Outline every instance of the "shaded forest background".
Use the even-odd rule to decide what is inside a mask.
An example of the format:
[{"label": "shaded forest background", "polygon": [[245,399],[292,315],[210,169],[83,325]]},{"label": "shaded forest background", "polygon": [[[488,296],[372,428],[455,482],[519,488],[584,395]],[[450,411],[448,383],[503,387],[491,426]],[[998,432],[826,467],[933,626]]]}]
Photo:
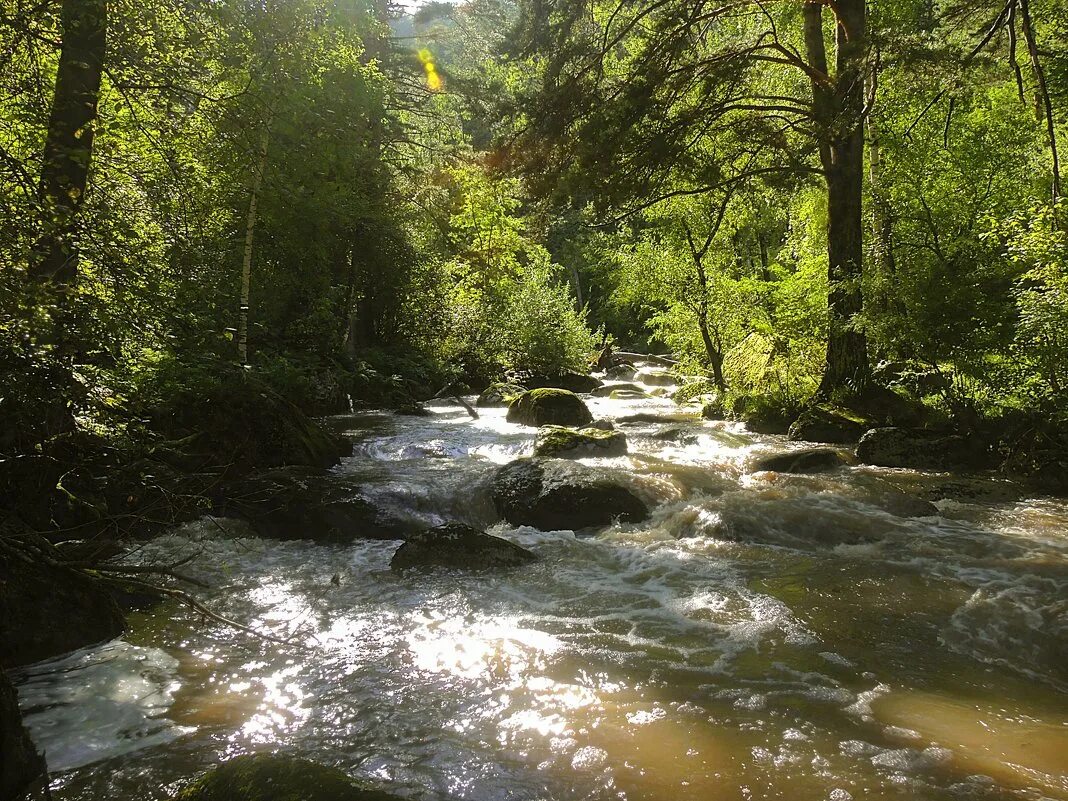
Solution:
[{"label": "shaded forest background", "polygon": [[1062,0],[723,3],[490,0],[426,4],[413,14],[378,0],[52,0],[5,0],[0,7],[0,283],[0,453],[17,458],[74,435],[141,448],[189,433],[174,421],[203,406],[256,415],[240,398],[252,380],[313,415],[346,411],[351,403],[404,409],[448,386],[476,391],[510,371],[583,370],[603,342],[671,353],[729,415],[797,415],[814,400],[869,408],[887,392],[927,411],[925,419],[966,432],[1007,432],[996,444],[1025,471],[1062,470],[1068,378],[1068,247],[1058,151],[1068,105],[1068,53]]}]

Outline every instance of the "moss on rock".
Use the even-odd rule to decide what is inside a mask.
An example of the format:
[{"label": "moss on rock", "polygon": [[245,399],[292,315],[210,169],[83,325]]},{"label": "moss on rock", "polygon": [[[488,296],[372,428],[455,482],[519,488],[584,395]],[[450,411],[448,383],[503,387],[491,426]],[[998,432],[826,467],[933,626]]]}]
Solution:
[{"label": "moss on rock", "polygon": [[593,421],[593,415],[580,398],[571,391],[549,388],[543,388],[526,392],[513,399],[508,408],[507,421],[534,426],[552,425],[565,426],[585,426]]},{"label": "moss on rock", "polygon": [[280,755],[258,754],[234,758],[208,772],[183,789],[177,796],[177,801],[401,801],[397,796],[361,785],[337,769],[324,766],[302,759]]},{"label": "moss on rock", "polygon": [[622,432],[610,431],[589,427],[578,430],[571,428],[556,426],[544,426],[539,429],[534,448],[534,456],[556,456],[574,458],[589,456],[598,456],[611,457],[625,455],[628,449],[626,437]]},{"label": "moss on rock", "polygon": [[479,408],[501,407],[508,406],[513,399],[527,391],[527,388],[518,383],[493,383],[479,395],[476,404]]}]

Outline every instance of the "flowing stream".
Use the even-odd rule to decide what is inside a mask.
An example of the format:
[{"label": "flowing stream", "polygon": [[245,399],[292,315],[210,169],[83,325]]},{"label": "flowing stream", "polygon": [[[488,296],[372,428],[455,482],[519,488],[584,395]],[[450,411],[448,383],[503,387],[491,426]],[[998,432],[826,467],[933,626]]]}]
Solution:
[{"label": "flowing stream", "polygon": [[588,461],[618,472],[655,508],[650,521],[589,534],[516,528],[497,522],[488,490],[493,469],[531,451],[535,430],[506,423],[501,408],[472,421],[459,406],[437,405],[426,419],[369,413],[336,420],[356,442],[355,455],[337,469],[361,480],[378,503],[428,524],[459,519],[535,550],[542,559],[531,566],[496,574],[394,574],[387,568],[397,542],[360,542],[348,547],[257,540],[226,521],[200,521],[144,546],[143,559],[171,559],[200,554],[185,570],[212,584],[201,596],[221,613],[283,636],[295,635],[295,646],[274,645],[167,606],[132,618],[128,637],[29,668],[17,677],[28,725],[55,773],[55,799],[167,799],[184,781],[232,754],[279,749],[338,767],[414,799],[683,801],[947,799],[1068,799],[1068,502],[1027,496],[1007,481],[854,466],[807,477],[752,471],[754,459],[800,446],[732,424],[703,421],[664,399],[588,400],[596,417],[615,419],[630,441],[629,456]]}]

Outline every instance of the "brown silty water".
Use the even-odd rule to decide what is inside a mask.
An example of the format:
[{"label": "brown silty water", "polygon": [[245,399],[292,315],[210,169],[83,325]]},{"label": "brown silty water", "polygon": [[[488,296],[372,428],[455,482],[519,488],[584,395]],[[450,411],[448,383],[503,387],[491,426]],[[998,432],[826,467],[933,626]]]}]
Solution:
[{"label": "brown silty water", "polygon": [[327,763],[416,799],[626,799],[630,801],[1068,799],[1068,503],[1029,495],[1006,480],[850,466],[808,477],[753,471],[754,459],[800,446],[707,420],[665,399],[589,399],[596,417],[642,419],[617,425],[629,438],[629,456],[586,461],[616,472],[655,508],[649,521],[592,533],[516,528],[497,522],[487,488],[496,467],[530,452],[535,430],[507,423],[500,409],[472,421],[458,406],[436,406],[428,419],[370,415],[337,420],[357,442],[355,455],[339,468],[381,505],[426,523],[464,520],[530,548],[542,558],[533,566],[498,574],[393,574],[387,569],[396,541],[336,546],[260,541],[227,522],[189,525],[145,548],[143,559],[201,554],[188,569],[213,585],[205,600],[227,615],[284,636],[296,632],[300,648],[273,645],[166,608],[134,619],[128,638],[33,667],[19,681],[29,724],[56,772],[55,799],[163,799],[189,777],[229,756],[255,750],[284,750]]}]

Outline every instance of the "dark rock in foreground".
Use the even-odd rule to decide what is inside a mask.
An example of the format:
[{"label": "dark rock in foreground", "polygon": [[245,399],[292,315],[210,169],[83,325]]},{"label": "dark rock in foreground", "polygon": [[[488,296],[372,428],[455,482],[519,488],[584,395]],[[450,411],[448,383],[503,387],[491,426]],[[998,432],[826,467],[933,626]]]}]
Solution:
[{"label": "dark rock in foreground", "polygon": [[840,467],[844,463],[841,456],[837,451],[830,449],[809,449],[796,451],[760,459],[753,466],[753,471],[771,471],[785,473],[801,474],[827,471]]},{"label": "dark rock in foreground", "polygon": [[178,794],[177,801],[402,801],[397,796],[361,785],[340,771],[302,759],[277,755],[258,754],[242,756],[231,759],[197,779]]},{"label": "dark rock in foreground", "polygon": [[649,512],[644,502],[609,472],[564,461],[536,459],[522,459],[498,469],[493,481],[493,498],[499,513],[512,525],[528,525],[544,530],[575,530],[609,525],[617,519],[626,522],[641,522],[648,517]]},{"label": "dark rock in foreground", "polygon": [[379,508],[359,494],[359,488],[341,477],[297,468],[284,468],[255,475],[225,486],[217,510],[221,516],[236,517],[247,521],[259,537],[280,540],[311,540],[322,543],[348,543],[363,539],[402,539],[412,530],[409,525]]},{"label": "dark rock in foreground", "polygon": [[14,801],[25,797],[28,790],[39,780],[43,780],[44,765],[23,725],[16,692],[4,673],[0,670],[0,801]]},{"label": "dark rock in foreground", "polygon": [[5,555],[0,555],[0,666],[8,667],[36,662],[117,637],[125,630],[124,618],[112,594],[101,585],[74,571],[52,567],[37,559],[30,563]]},{"label": "dark rock in foreground", "polygon": [[449,523],[409,537],[394,554],[390,564],[391,570],[438,567],[479,570],[514,567],[534,561],[538,558],[530,551],[502,538],[490,535],[464,524]]},{"label": "dark rock in foreground", "polygon": [[593,415],[580,398],[571,391],[547,388],[528,391],[517,397],[510,403],[507,415],[508,422],[539,427],[545,425],[574,426],[579,427],[587,425],[593,421]]},{"label": "dark rock in foreground", "polygon": [[981,469],[989,466],[991,458],[987,447],[980,439],[958,435],[942,434],[921,430],[888,427],[869,430],[862,438],[857,448],[857,455],[861,462],[882,467],[928,470]]},{"label": "dark rock in foreground", "polygon": [[626,436],[621,432],[589,427],[578,430],[559,426],[544,426],[539,429],[534,448],[534,455],[540,457],[558,456],[563,458],[612,457],[625,455],[629,449]]}]

